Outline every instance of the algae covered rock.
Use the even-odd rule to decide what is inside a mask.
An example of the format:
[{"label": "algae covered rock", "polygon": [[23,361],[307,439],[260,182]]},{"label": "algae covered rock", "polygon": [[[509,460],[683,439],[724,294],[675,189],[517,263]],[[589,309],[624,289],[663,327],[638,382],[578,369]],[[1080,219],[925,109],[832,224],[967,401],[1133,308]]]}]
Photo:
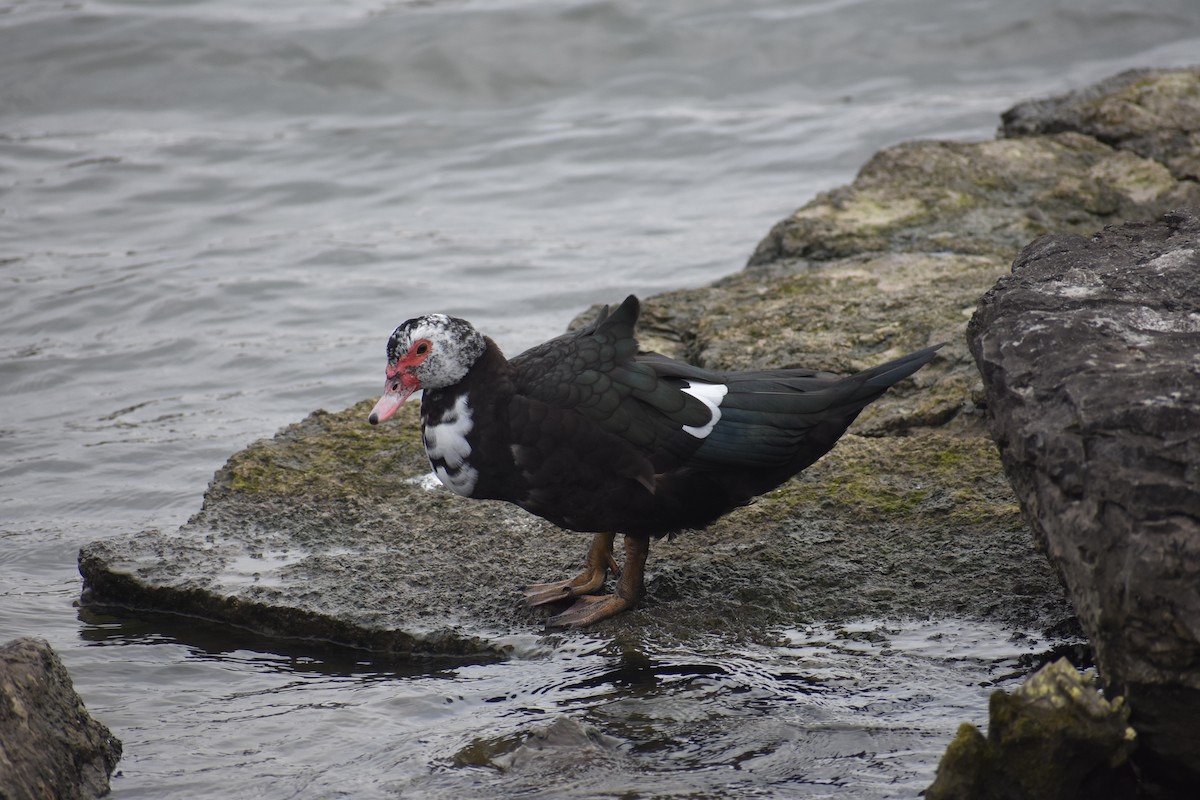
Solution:
[{"label": "algae covered rock", "polygon": [[1136,745],[1136,734],[1128,724],[1129,710],[1120,697],[1110,702],[1098,692],[1092,680],[1080,674],[1065,658],[1045,666],[1010,694],[1000,691],[992,693],[987,737],[971,724],[962,725],[939,765],[935,781],[925,793],[926,800],[1124,800],[1135,796],[1134,780],[1127,761]]},{"label": "algae covered rock", "polygon": [[[522,643],[510,635],[512,609],[502,599],[515,588],[510,575],[536,575],[540,556],[512,544],[541,523],[512,507],[494,503],[455,503],[450,493],[430,488],[415,407],[405,409],[398,425],[368,426],[370,399],[335,414],[321,411],[232,456],[211,482],[202,510],[177,532],[144,531],[132,536],[92,543],[81,549],[79,565],[85,580],[85,602],[175,612],[234,624],[266,635],[357,648],[394,655],[427,654],[456,656],[505,653]],[[503,570],[484,554],[510,551]],[[575,539],[559,531],[562,545]]]},{"label": "algae covered rock", "polygon": [[915,427],[938,427],[974,410],[978,378],[961,333],[979,294],[992,284],[1002,265],[990,257],[941,254],[898,253],[841,259],[819,266],[769,276],[750,268],[706,288],[672,292],[654,297],[644,304],[644,314],[656,331],[673,331],[680,356],[711,369],[734,370],[806,366],[846,375],[937,342],[947,343],[934,361],[890,391],[887,403],[876,403],[866,409],[850,431],[869,435],[896,434]]},{"label": "algae covered rock", "polygon": [[864,252],[941,252],[1008,257],[1032,238],[1064,226],[1094,228],[1110,222],[1162,211],[1189,199],[1188,187],[1181,186],[1163,164],[1105,144],[1089,136],[1069,132],[1052,135],[976,143],[923,141],[898,144],[875,155],[861,170],[853,184],[826,192],[777,225],[757,249],[750,265],[764,264],[787,257],[826,261]]},{"label": "algae covered rock", "polygon": [[749,265],[761,267],[791,260],[828,261],[860,253],[911,252],[994,255],[1007,260],[1030,240],[1045,233],[1070,231],[1085,234],[1112,222],[1156,217],[1175,207],[1200,203],[1200,68],[1131,71],[1065,96],[1024,102],[1003,114],[1002,138],[988,142],[917,141],[899,144],[879,152],[864,166],[852,184],[823,193],[776,225],[757,247]]},{"label": "algae covered rock", "polygon": [[1057,97],[1020,103],[1002,116],[1002,134],[1007,137],[1038,135],[1068,131],[1083,133],[1109,145],[1164,164],[1176,179],[1200,180],[1200,69],[1160,70],[1143,69],[1127,71],[1095,85]]},{"label": "algae covered rock", "polygon": [[[369,427],[364,423],[370,400],[342,412],[322,412],[234,456],[215,477],[201,512],[176,533],[151,532],[89,544],[80,553],[89,604],[170,611],[227,622],[268,635],[348,646],[394,655],[499,655],[535,647],[544,613],[523,607],[520,590],[523,584],[576,570],[587,537],[555,528],[508,504],[459,498],[428,480],[413,408],[395,425]],[[903,437],[847,436],[834,452],[795,481],[708,528],[656,544],[644,606],[603,626],[610,634],[678,642],[717,634],[744,640],[770,636],[770,629],[810,620],[963,614],[1046,629],[1069,617],[1053,574],[1032,547],[991,445],[932,429]],[[379,484],[360,494],[350,490],[365,475],[311,476],[329,468],[328,456],[353,444],[362,431],[381,437],[365,470],[380,473]]]}]

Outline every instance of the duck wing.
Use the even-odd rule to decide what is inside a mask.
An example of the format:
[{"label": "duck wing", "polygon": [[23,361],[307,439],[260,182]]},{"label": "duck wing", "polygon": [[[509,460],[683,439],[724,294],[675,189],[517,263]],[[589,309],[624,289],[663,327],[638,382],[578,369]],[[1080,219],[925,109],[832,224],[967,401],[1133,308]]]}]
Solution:
[{"label": "duck wing", "polygon": [[861,411],[893,385],[925,365],[942,345],[929,347],[847,377],[805,368],[734,372],[714,372],[650,352],[639,353],[634,329],[641,306],[632,294],[613,312],[606,306],[590,325],[537,346],[512,360],[517,394],[578,415],[636,448],[659,474],[685,465],[703,469],[789,467],[798,471],[826,452]]},{"label": "duck wing", "polygon": [[[691,387],[697,384],[722,386],[721,376],[653,354],[639,354],[634,330],[640,311],[639,299],[631,295],[613,311],[606,306],[591,324],[535,347],[510,360],[517,396],[578,415],[629,445],[651,461],[656,473],[685,462],[704,440],[699,434],[717,415],[711,396],[724,390],[709,390],[707,395]],[[678,367],[664,369],[667,362]]]},{"label": "duck wing", "polygon": [[[691,457],[692,465],[712,468],[787,468],[792,471],[803,469],[826,452],[863,409],[899,381],[911,375],[931,360],[942,345],[938,344],[846,377],[807,369],[795,369],[726,373],[720,375],[727,390],[719,406],[720,418]],[[660,369],[678,372],[678,367],[663,365]]]}]

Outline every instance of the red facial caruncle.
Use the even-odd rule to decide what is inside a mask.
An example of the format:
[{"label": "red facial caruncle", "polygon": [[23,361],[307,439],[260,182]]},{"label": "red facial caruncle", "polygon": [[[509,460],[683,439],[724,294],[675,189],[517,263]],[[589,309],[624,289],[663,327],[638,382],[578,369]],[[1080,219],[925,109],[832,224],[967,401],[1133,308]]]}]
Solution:
[{"label": "red facial caruncle", "polygon": [[427,339],[420,339],[413,343],[405,355],[387,366],[384,393],[375,405],[367,420],[372,424],[377,424],[390,418],[401,408],[409,396],[422,387],[421,381],[416,374],[416,370],[428,357],[432,349],[432,342]]}]

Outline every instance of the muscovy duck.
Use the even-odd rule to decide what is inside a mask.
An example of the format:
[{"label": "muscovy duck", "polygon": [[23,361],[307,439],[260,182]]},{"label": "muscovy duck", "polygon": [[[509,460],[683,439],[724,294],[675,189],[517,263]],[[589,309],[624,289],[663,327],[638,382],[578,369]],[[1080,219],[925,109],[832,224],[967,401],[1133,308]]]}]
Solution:
[{"label": "muscovy duck", "polygon": [[[547,620],[550,627],[586,626],[622,612],[640,598],[650,540],[687,529],[701,528],[786,481],[829,451],[864,407],[931,360],[942,344],[927,348],[847,377],[800,368],[728,373],[707,370],[639,349],[634,331],[641,305],[632,294],[614,312],[605,307],[591,324],[506,359],[494,342],[462,319],[435,313],[411,319],[397,327],[388,341],[385,390],[368,417],[371,425],[389,419],[416,390],[423,390],[421,409],[424,445],[434,473],[452,491],[467,498],[507,500],[563,528],[595,534],[582,572],[572,579],[526,587],[526,601],[530,606],[573,600],[571,607]],[[612,550],[616,533],[625,535],[625,565],[617,565]],[[599,594],[610,570],[618,577],[614,594]]]}]

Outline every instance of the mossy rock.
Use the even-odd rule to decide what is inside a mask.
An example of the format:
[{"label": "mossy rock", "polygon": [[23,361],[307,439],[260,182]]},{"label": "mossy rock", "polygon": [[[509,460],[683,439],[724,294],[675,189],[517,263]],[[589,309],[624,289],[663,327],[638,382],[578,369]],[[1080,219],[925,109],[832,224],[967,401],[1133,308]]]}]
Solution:
[{"label": "mossy rock", "polygon": [[990,701],[990,720],[986,737],[970,724],[963,724],[939,764],[936,780],[924,794],[930,800],[1128,800],[1136,797],[1135,780],[1128,761],[1136,745],[1136,735],[1129,723],[1130,710],[1120,697],[1110,701],[1099,694],[1094,675],[1083,675],[1064,658],[1043,667],[1013,692],[994,691]]},{"label": "mossy rock", "polygon": [[1182,181],[1200,181],[1200,68],[1130,70],[1100,83],[1062,96],[1020,103],[1002,116],[1002,134],[1007,137],[1034,136],[1063,131],[1074,131],[1088,135],[1106,144],[1164,164],[1176,179]]},{"label": "mossy rock", "polygon": [[995,444],[981,437],[928,432],[922,432],[907,436],[885,437],[846,436],[822,461],[768,495],[755,506],[758,513],[784,519],[798,508],[810,508],[856,521],[884,518],[916,525],[948,522],[1007,531],[1025,529],[1020,509],[1003,474]]},{"label": "mossy rock", "polygon": [[311,497],[325,499],[384,498],[403,482],[428,471],[428,464],[420,450],[421,443],[417,409],[415,405],[401,410],[398,420],[403,423],[376,429],[364,424],[374,401],[367,399],[336,415],[322,409],[286,428],[273,438],[256,441],[232,457],[217,474],[209,491],[284,498]]},{"label": "mossy rock", "polygon": [[[314,638],[393,653],[503,654],[513,647],[513,637],[537,635],[546,612],[522,606],[519,587],[575,572],[587,545],[587,536],[557,529],[508,504],[464,499],[429,484],[414,413],[379,428],[366,425],[367,400],[338,413],[320,412],[237,455],[215,476],[202,511],[174,536],[154,532],[88,545],[80,557],[93,601],[202,616],[289,638]],[[814,621],[966,615],[1026,626],[1053,628],[1071,616],[1056,581],[1023,525],[988,441],[937,430],[915,430],[904,436],[849,436],[802,476],[702,531],[690,531],[654,545],[647,575],[648,592],[642,607],[602,625],[611,636],[677,642],[717,635],[773,642],[772,630]]]},{"label": "mossy rock", "polygon": [[1187,201],[1189,195],[1163,164],[1104,144],[1083,134],[1068,132],[1051,136],[972,143],[923,141],[896,145],[877,154],[862,169],[853,184],[824,193],[777,225],[756,251],[751,266],[792,258],[827,261],[862,253],[893,252],[949,252],[1007,258],[1033,238],[1051,232],[1072,231],[1086,234],[1114,221],[1154,216]]},{"label": "mossy rock", "polygon": [[983,387],[966,345],[965,327],[978,299],[1008,267],[1000,258],[979,255],[892,253],[848,258],[777,275],[747,269],[705,289],[683,290],[653,297],[644,304],[644,318],[658,337],[654,346],[665,346],[671,354],[719,371],[804,366],[842,374],[859,371],[931,344],[946,343],[935,360],[863,412],[852,430],[876,436],[912,428],[944,425],[956,420],[983,435],[979,405]]}]

